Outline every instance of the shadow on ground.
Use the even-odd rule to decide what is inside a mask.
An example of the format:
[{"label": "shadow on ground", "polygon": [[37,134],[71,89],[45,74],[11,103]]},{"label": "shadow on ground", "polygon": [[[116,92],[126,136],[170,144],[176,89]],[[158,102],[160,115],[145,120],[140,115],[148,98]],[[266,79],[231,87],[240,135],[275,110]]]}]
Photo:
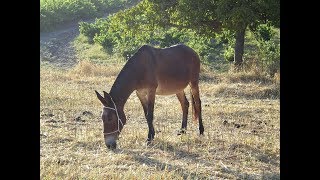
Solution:
[{"label": "shadow on ground", "polygon": [[[170,161],[161,161],[160,159],[154,158],[152,151],[144,152],[139,152],[126,149],[121,152],[132,156],[137,163],[151,167],[155,167],[160,170],[174,171],[185,179],[216,179],[213,177],[218,176],[224,178],[235,177],[238,179],[280,179],[280,175],[279,172],[274,172],[266,170],[260,169],[264,173],[259,174],[243,172],[241,169],[236,169],[232,167],[224,168],[218,168],[222,166],[216,165],[221,161],[228,163],[232,161],[237,162],[243,161],[243,159],[237,160],[238,159],[233,160],[221,159],[217,158],[217,160],[206,160],[205,155],[197,153],[187,151],[175,145],[170,142],[160,141],[158,145],[152,147],[152,148],[171,153],[172,155],[170,160],[180,159],[184,159],[187,166],[190,164],[200,164],[199,168],[207,166],[207,167],[213,167],[207,170],[201,169],[191,170],[187,167],[170,163]],[[255,160],[260,162],[268,166],[280,167],[279,158],[274,154],[266,153],[256,148],[251,147],[247,145],[239,144],[234,144],[230,146],[229,150],[237,151],[244,155],[249,154],[254,157]]]}]

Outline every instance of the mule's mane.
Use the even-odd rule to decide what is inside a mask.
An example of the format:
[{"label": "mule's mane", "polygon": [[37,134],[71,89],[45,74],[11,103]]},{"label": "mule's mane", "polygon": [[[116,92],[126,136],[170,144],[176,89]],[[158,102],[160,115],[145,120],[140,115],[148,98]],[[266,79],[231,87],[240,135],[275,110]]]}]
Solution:
[{"label": "mule's mane", "polygon": [[110,91],[110,95],[116,100],[114,101],[123,101],[124,104],[128,98],[133,91],[135,89],[128,89],[130,83],[134,83],[135,78],[137,74],[136,75],[137,72],[135,70],[140,67],[136,67],[140,64],[137,61],[139,60],[139,56],[143,54],[142,53],[146,52],[150,46],[145,45],[138,49],[138,51],[131,57],[130,57],[118,75]]},{"label": "mule's mane", "polygon": [[134,66],[135,62],[140,55],[144,52],[146,51],[149,46],[145,45],[144,44],[141,48],[140,47],[136,53],[133,53],[135,54],[131,57],[130,57],[120,72],[116,80],[117,82],[118,77],[120,80],[120,78],[124,76],[124,75],[128,70],[129,69],[133,66]]}]

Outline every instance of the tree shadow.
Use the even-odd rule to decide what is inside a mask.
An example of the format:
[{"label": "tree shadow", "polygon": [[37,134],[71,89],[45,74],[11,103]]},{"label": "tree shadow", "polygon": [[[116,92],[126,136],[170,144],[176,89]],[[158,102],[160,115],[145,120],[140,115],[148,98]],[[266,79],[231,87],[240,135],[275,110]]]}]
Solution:
[{"label": "tree shadow", "polygon": [[200,73],[199,78],[200,81],[205,82],[211,82],[217,84],[221,82],[221,79],[211,74],[205,73]]},{"label": "tree shadow", "polygon": [[[161,161],[161,159],[156,158],[152,157],[153,152],[149,151],[145,152],[139,151],[142,153],[136,152],[138,151],[126,149],[121,151],[121,153],[125,153],[133,157],[133,158],[137,163],[151,167],[156,168],[161,171],[173,171],[185,179],[214,179],[215,176],[211,176],[207,173],[200,170],[196,170],[194,171],[189,169],[183,165],[178,165],[165,161]],[[184,159],[184,161],[189,162],[185,165],[187,166],[190,164],[195,164],[193,165],[200,164],[210,166],[214,165],[209,162],[204,162],[199,159],[200,155],[198,153],[194,153],[190,151],[182,149],[181,147],[178,147],[173,143],[158,139],[156,144],[151,145],[150,149],[160,150],[165,152],[170,153],[175,160],[180,159],[178,160]]]},{"label": "tree shadow", "polygon": [[[167,162],[168,161],[164,162],[157,158],[152,157],[152,152],[145,152],[137,153],[137,151],[126,149],[121,152],[132,156],[135,161],[142,165],[145,165],[151,167],[155,167],[162,171],[164,170],[173,171],[183,177],[183,179],[214,179],[215,175],[201,172],[202,171],[194,172],[190,171],[190,170],[182,165],[178,165]],[[209,161],[201,159],[201,154],[195,153],[185,150],[178,146],[178,147],[170,142],[162,140],[157,140],[158,144],[149,148],[158,149],[167,152],[171,153],[174,159],[184,159],[190,164],[201,164],[207,166],[213,166],[218,161]],[[240,144],[234,144],[229,148],[239,151],[244,154],[250,154],[258,161],[263,163],[272,165],[280,168],[279,159],[276,154],[267,153],[260,150],[252,147],[248,145]],[[220,172],[224,176],[226,175],[235,177],[238,179],[280,179],[280,172],[264,172],[261,174],[257,174],[244,172],[240,169],[228,168],[222,168],[214,171]],[[209,174],[213,175],[210,178]],[[220,159],[223,161],[225,159]],[[219,176],[218,172],[217,176]]]},{"label": "tree shadow", "polygon": [[261,150],[257,148],[254,148],[248,145],[240,144],[233,144],[231,148],[234,149],[232,150],[238,149],[238,151],[248,154],[251,154],[257,160],[260,162],[273,165],[274,166],[280,167],[280,163],[277,161],[280,161],[280,157],[277,157],[277,155],[272,153],[264,152]]},{"label": "tree shadow", "polygon": [[262,175],[262,179],[265,179],[268,180],[266,179],[271,180],[280,180],[280,173],[265,173]]},{"label": "tree shadow", "polygon": [[[249,154],[255,158],[258,161],[265,164],[270,164],[279,168],[280,168],[280,163],[277,161],[280,161],[280,157],[279,157],[275,154],[265,152],[257,148],[254,148],[248,145],[240,144],[234,144],[230,146],[230,150],[235,150],[239,151],[244,154]],[[229,168],[223,168],[222,171],[229,174],[234,176],[240,179],[247,179],[251,180],[256,179],[280,179],[280,173],[278,172],[264,172],[260,175],[256,174],[249,174],[245,172],[242,172],[241,169],[233,170]]]},{"label": "tree shadow", "polygon": [[249,174],[240,170],[224,169],[223,168],[222,172],[227,173],[231,175],[232,175],[238,179],[254,180],[258,179],[267,180],[276,180],[280,179],[280,173],[278,172],[267,172],[266,174],[264,171],[262,175],[254,174]]},{"label": "tree shadow", "polygon": [[174,165],[170,163],[166,162],[161,162],[160,160],[153,158],[149,157],[145,154],[137,154],[137,152],[129,150],[126,150],[122,152],[124,152],[131,155],[135,161],[142,165],[145,165],[151,167],[155,167],[159,170],[163,171],[167,170],[168,171],[173,171],[183,177],[183,179],[208,179],[208,177],[199,173],[191,172],[187,169],[182,166],[178,165]]}]

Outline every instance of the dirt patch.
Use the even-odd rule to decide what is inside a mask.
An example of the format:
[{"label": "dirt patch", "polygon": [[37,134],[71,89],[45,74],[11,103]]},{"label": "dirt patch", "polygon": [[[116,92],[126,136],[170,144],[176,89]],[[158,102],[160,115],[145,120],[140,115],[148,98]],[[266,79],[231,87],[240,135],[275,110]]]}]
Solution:
[{"label": "dirt patch", "polygon": [[[74,66],[78,61],[75,50],[72,44],[74,40],[79,34],[79,22],[83,21],[84,22],[94,22],[95,18],[90,19],[74,21],[59,25],[54,31],[48,32],[40,32],[40,61],[47,62],[56,66],[63,68],[69,68]],[[109,15],[107,14],[101,18],[107,17]]]},{"label": "dirt patch", "polygon": [[60,67],[70,67],[74,65],[77,61],[76,57],[75,50],[72,45],[72,40],[79,35],[79,31],[78,26],[72,26],[72,27],[62,30],[55,31],[48,33],[44,33],[40,34],[40,61],[46,61],[52,64],[54,64]]}]

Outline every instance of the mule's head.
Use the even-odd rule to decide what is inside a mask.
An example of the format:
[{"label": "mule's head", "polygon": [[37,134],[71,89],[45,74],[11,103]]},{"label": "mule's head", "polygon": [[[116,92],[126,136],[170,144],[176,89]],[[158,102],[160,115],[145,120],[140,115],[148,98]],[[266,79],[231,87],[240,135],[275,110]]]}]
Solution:
[{"label": "mule's head", "polygon": [[102,97],[96,90],[95,92],[98,98],[103,105],[103,108],[101,116],[103,123],[103,128],[104,138],[106,146],[110,149],[115,149],[116,147],[116,142],[121,131],[122,130],[125,117],[122,109],[118,109],[118,108],[112,98],[107,92],[103,91],[104,95],[104,97]]}]

